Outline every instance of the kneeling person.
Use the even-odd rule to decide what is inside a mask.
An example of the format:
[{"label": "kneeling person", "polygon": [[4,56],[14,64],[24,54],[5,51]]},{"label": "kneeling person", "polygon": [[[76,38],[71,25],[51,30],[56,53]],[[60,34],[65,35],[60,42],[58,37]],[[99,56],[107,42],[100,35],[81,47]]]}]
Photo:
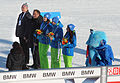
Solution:
[{"label": "kneeling person", "polygon": [[18,42],[14,42],[12,46],[14,47],[11,49],[9,54],[8,55],[7,59],[6,66],[9,70],[9,71],[18,70],[23,70],[23,69],[25,66],[25,56],[23,52],[22,48]]}]

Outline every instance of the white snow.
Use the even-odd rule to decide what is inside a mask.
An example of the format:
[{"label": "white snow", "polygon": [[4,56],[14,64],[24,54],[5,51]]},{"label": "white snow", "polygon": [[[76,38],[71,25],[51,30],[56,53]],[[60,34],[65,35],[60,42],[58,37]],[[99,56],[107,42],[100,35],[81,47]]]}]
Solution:
[{"label": "white snow", "polygon": [[[77,46],[75,49],[75,55],[73,58],[73,67],[76,67],[85,66],[85,59],[86,41],[88,39],[89,33],[89,29],[92,28],[96,30],[101,30],[106,32],[108,39],[108,45],[109,43],[112,47],[114,52],[115,60],[113,64],[115,65],[119,65],[120,61],[120,56],[119,58],[120,52],[120,28],[120,4],[120,0],[0,0],[0,43],[0,71],[7,71],[7,69],[5,67],[7,54],[8,54],[11,47],[12,42],[17,40],[19,39],[14,36],[15,32],[15,27],[17,19],[18,16],[21,11],[20,8],[22,4],[23,3],[27,2],[29,5],[29,9],[32,15],[33,8],[34,9],[38,9],[42,12],[47,11],[51,12],[52,11],[56,11],[61,12],[61,17],[62,15],[61,21],[64,25],[64,31],[65,33],[67,24],[72,23],[76,25],[77,39]],[[32,64],[32,55],[30,59],[30,64]],[[62,60],[62,67],[64,67],[63,58]],[[50,51],[48,57],[50,63]]]}]

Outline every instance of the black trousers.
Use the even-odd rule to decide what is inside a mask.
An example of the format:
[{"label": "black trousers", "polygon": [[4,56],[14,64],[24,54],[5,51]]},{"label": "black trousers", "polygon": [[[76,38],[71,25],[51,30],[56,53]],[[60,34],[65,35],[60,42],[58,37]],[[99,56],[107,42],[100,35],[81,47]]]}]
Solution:
[{"label": "black trousers", "polygon": [[40,68],[40,62],[39,51],[38,44],[37,46],[33,46],[33,48],[31,48],[33,59],[33,65],[38,68]]},{"label": "black trousers", "polygon": [[25,64],[29,64],[29,49],[28,44],[24,39],[19,37],[20,44],[23,49],[25,56]]}]

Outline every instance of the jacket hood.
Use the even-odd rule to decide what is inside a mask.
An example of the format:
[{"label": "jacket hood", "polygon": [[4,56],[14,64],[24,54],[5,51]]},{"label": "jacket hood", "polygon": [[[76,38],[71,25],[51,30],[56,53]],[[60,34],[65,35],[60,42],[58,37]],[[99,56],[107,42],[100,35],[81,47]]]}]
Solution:
[{"label": "jacket hood", "polygon": [[52,20],[52,22],[55,22],[57,24],[59,22],[59,18],[57,17],[53,17]]},{"label": "jacket hood", "polygon": [[96,48],[97,50],[102,49],[107,47],[106,40],[102,40],[100,46]]},{"label": "jacket hood", "polygon": [[46,17],[48,19],[50,19],[51,15],[50,13],[47,13],[43,16]]},{"label": "jacket hood", "polygon": [[69,24],[68,26],[72,32],[73,30],[74,32],[75,25],[71,24]]},{"label": "jacket hood", "polygon": [[95,48],[100,46],[101,44],[101,40],[105,40],[107,43],[107,38],[105,32],[101,31],[92,31],[92,32],[89,37],[86,43],[86,44],[91,46]]}]

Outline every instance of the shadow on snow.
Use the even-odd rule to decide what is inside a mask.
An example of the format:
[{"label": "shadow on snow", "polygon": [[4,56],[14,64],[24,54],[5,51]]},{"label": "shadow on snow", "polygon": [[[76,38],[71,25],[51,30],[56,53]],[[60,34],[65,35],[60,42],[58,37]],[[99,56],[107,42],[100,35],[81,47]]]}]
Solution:
[{"label": "shadow on snow", "polygon": [[[13,42],[8,40],[2,39],[0,39],[0,45],[3,45],[1,46],[0,47],[1,47],[0,50],[0,54],[3,54],[8,55],[10,47],[10,46]],[[6,57],[4,57],[0,55],[0,68],[5,68],[6,68]],[[0,73],[1,72],[5,70],[2,70],[0,69]],[[4,49],[5,47],[5,51]]]}]

